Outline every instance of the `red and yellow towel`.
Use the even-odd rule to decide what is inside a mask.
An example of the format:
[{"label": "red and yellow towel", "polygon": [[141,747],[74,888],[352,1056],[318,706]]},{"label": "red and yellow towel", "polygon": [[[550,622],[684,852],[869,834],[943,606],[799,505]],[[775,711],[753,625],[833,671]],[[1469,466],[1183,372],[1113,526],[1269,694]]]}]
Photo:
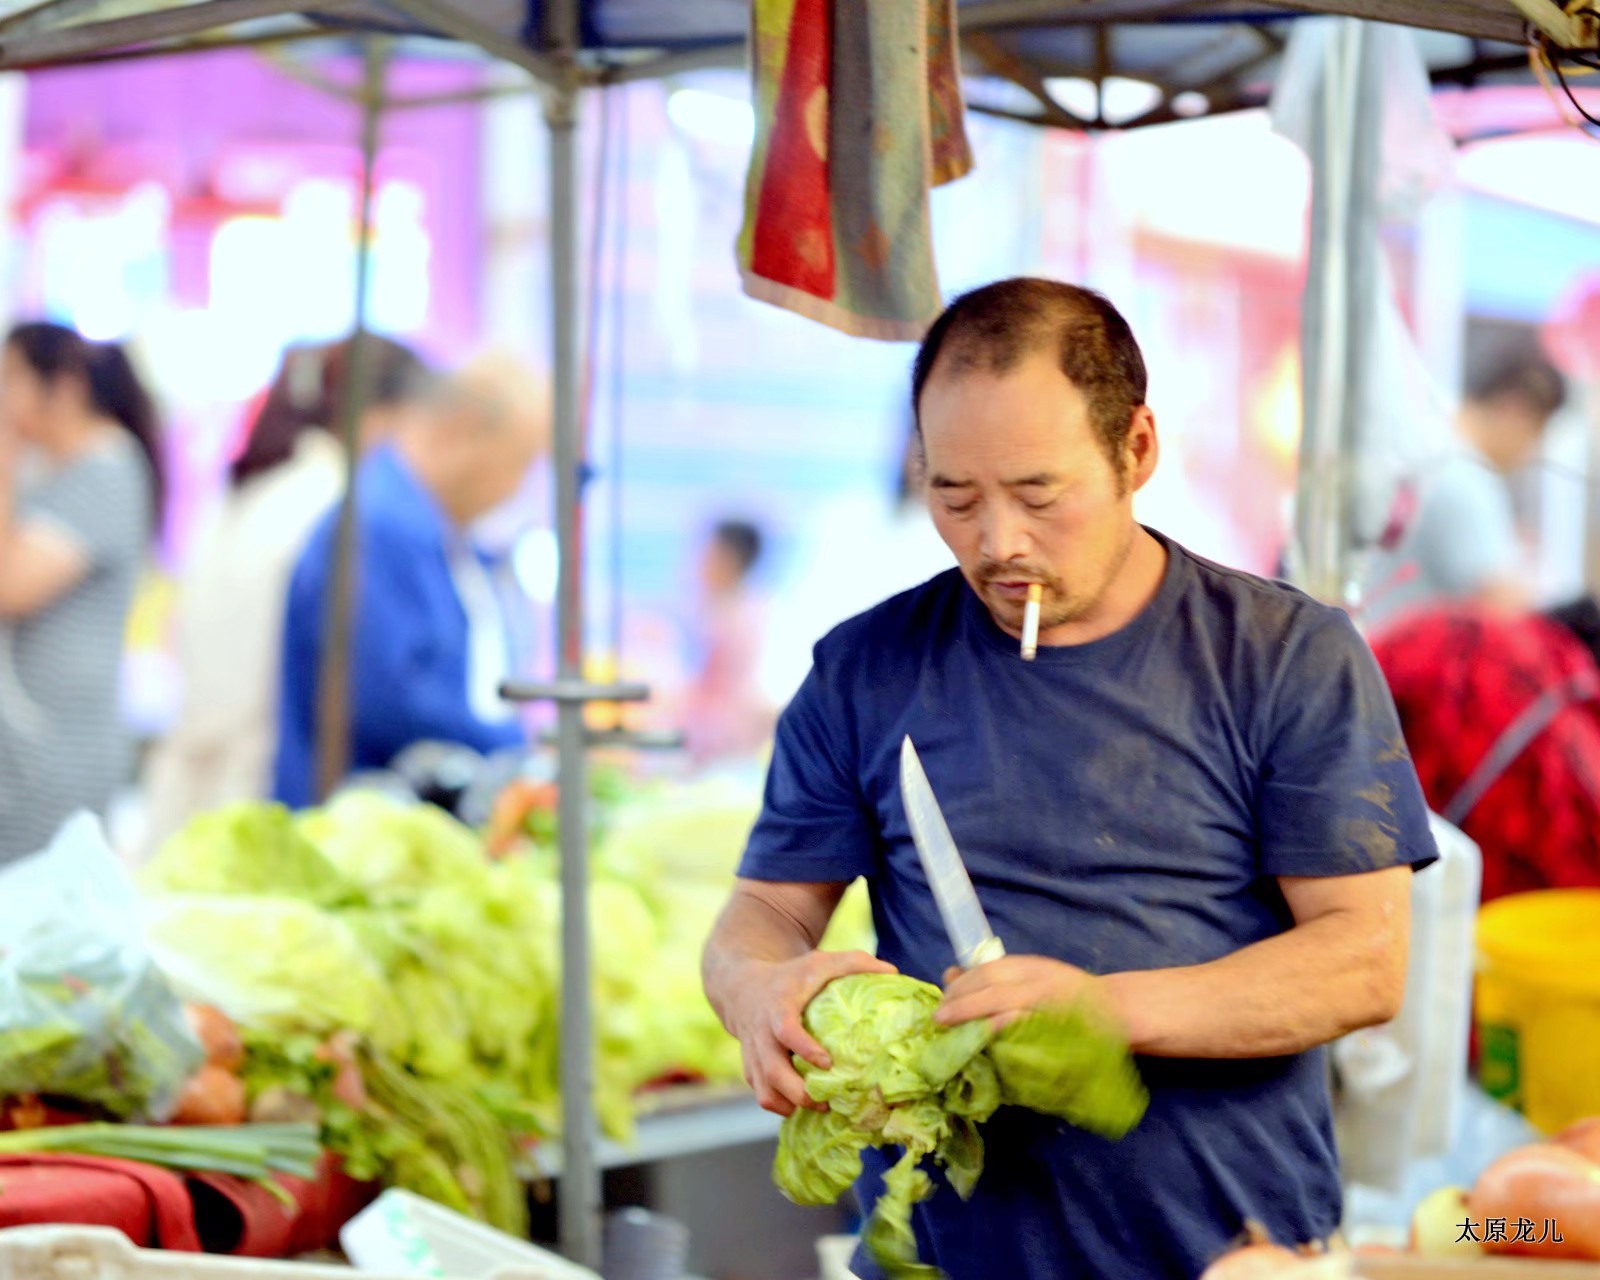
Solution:
[{"label": "red and yellow towel", "polygon": [[854,0],[754,0],[752,51],[757,132],[746,188],[746,214],[737,249],[745,293],[860,337],[916,341],[940,310],[928,199],[930,188],[965,175],[972,167],[960,91],[954,0],[898,0],[891,4]]}]

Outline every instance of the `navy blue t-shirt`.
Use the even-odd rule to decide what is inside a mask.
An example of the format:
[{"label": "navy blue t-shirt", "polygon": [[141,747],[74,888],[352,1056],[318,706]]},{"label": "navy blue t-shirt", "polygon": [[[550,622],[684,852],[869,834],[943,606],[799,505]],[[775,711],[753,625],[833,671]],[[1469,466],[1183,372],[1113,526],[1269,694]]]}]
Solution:
[{"label": "navy blue t-shirt", "polygon": [[[897,784],[900,739],[911,734],[992,925],[1010,954],[1051,956],[1097,974],[1203,964],[1290,928],[1293,920],[1274,877],[1343,875],[1434,860],[1426,808],[1380,668],[1346,615],[1286,586],[1213,565],[1159,535],[1169,557],[1155,600],[1118,633],[1084,645],[1043,647],[1029,664],[954,569],[839,626],[816,646],[813,669],[781,719],[763,805],[740,870],[746,878],[795,882],[870,880],[880,954],[908,974],[935,983],[955,960],[911,839]],[[943,1185],[914,1217],[921,1254],[954,1280],[1195,1277],[1253,1219],[1284,1243],[1325,1239],[1339,1226],[1341,1195],[1323,1050],[1245,1062],[1140,1058],[1152,1102],[1138,1129],[1116,1144],[1033,1113],[1006,1108],[987,1125],[984,1173],[969,1203]],[[868,1211],[893,1153],[870,1153],[859,1192]]]}]

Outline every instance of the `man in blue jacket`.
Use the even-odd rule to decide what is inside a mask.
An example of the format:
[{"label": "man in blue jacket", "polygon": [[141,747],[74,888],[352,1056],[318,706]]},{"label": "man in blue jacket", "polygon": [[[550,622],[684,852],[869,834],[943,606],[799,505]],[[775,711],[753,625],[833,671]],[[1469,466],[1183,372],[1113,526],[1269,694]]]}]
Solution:
[{"label": "man in blue jacket", "polygon": [[[549,448],[549,418],[541,386],[511,361],[482,359],[426,391],[389,443],[372,451],[361,464],[358,488],[349,765],[352,770],[385,768],[402,749],[421,740],[442,740],[488,751],[520,742],[523,735],[515,716],[495,691],[517,661],[516,635],[526,627],[526,607],[506,556],[489,553],[473,538],[473,525],[516,495],[534,461]],[[285,624],[280,735],[275,774],[275,798],[297,808],[317,801],[317,715],[327,581],[332,571],[338,513],[327,515],[306,547],[292,580]]]},{"label": "man in blue jacket", "polygon": [[[812,1105],[791,1054],[826,1068],[827,1055],[801,1025],[803,1007],[828,981],[853,971],[898,971],[947,986],[940,1020],[1007,1022],[1040,1005],[1095,998],[1123,1024],[1151,1095],[1143,1122],[1118,1143],[1023,1110],[1006,1107],[986,1126],[984,1173],[967,1202],[939,1178],[913,1220],[921,1256],[955,1280],[1192,1280],[1252,1223],[1289,1246],[1328,1238],[1340,1221],[1340,1183],[1322,1045],[1397,1013],[1406,969],[1411,868],[1435,858],[1425,806],[1382,675],[1347,616],[1288,587],[1210,563],[1134,520],[1133,496],[1152,476],[1159,450],[1142,357],[1125,321],[1102,296],[1052,281],[1011,280],[966,294],[932,327],[915,364],[914,389],[933,519],[959,565],[839,626],[816,646],[811,672],[780,720],[762,813],[750,837],[736,889],[705,950],[706,992],[743,1049],[746,1073],[763,1105],[781,1113]],[[900,743],[912,736],[1006,957],[960,974],[915,850],[897,783]],[[880,956],[814,949],[846,886],[861,875],[871,888]],[[1028,590],[1043,587],[1036,659],[1018,654]],[[858,1191],[870,1208],[892,1155],[869,1149]]]}]

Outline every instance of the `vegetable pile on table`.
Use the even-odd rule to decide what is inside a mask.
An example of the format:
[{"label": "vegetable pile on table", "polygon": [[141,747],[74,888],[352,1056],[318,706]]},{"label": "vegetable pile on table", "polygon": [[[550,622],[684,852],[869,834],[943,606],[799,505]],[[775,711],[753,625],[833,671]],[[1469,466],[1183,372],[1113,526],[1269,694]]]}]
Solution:
[{"label": "vegetable pile on table", "polygon": [[1578,1122],[1550,1139],[1518,1147],[1489,1162],[1471,1187],[1442,1187],[1424,1197],[1413,1212],[1407,1249],[1365,1245],[1341,1254],[1318,1257],[1309,1245],[1292,1250],[1252,1232],[1253,1240],[1222,1255],[1206,1271],[1201,1280],[1323,1280],[1328,1273],[1321,1268],[1365,1254],[1404,1255],[1440,1263],[1469,1264],[1501,1254],[1526,1259],[1600,1262],[1600,1116]]},{"label": "vegetable pile on table", "polygon": [[[1578,1122],[1550,1139],[1515,1148],[1487,1165],[1471,1188],[1444,1187],[1425,1198],[1413,1214],[1409,1243],[1411,1251],[1428,1258],[1470,1258],[1493,1254],[1600,1262],[1600,1116]],[[1489,1230],[1489,1223],[1497,1223],[1502,1230]]]},{"label": "vegetable pile on table", "polygon": [[[247,803],[198,818],[163,848],[141,877],[145,934],[160,966],[186,999],[220,1008],[241,1025],[247,1053],[240,1073],[251,1120],[313,1123],[350,1174],[411,1190],[509,1231],[525,1229],[526,1204],[516,1170],[526,1143],[557,1136],[560,1111],[558,1068],[561,904],[557,855],[538,826],[513,839],[499,831],[494,854],[475,833],[436,808],[355,792],[298,817],[274,806]],[[604,1131],[624,1141],[632,1134],[638,1091],[665,1076],[734,1084],[743,1078],[737,1042],[725,1034],[700,989],[699,950],[724,899],[760,798],[712,785],[610,801],[594,852],[590,909],[593,934],[598,1107]],[[835,935],[856,946],[866,918],[858,899]]]},{"label": "vegetable pile on table", "polygon": [[891,1280],[937,1278],[940,1271],[919,1262],[910,1217],[913,1206],[933,1193],[933,1182],[921,1164],[931,1156],[959,1196],[970,1197],[982,1174],[984,1151],[981,1125],[1002,1106],[1018,1106],[1061,1119],[1111,1138],[1121,1138],[1142,1119],[1148,1098],[1126,1045],[1107,1022],[1082,1005],[1036,1011],[995,1034],[986,1020],[943,1028],[932,1019],[943,997],[938,988],[905,975],[862,974],[834,980],[809,1003],[803,1018],[806,1029],[828,1051],[833,1066],[825,1072],[795,1057],[810,1096],[830,1108],[823,1112],[799,1108],[783,1122],[774,1172],[775,1182],[795,1202],[810,1205],[830,1205],[862,1175],[862,1151],[869,1146],[901,1148],[903,1155],[889,1171],[862,1239]]}]

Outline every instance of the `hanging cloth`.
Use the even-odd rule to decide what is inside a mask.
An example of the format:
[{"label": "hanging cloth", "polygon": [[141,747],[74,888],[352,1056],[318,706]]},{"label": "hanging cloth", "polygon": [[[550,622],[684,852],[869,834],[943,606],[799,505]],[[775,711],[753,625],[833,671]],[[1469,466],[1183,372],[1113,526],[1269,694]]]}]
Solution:
[{"label": "hanging cloth", "polygon": [[869,5],[865,0],[754,0],[752,35],[756,137],[746,184],[746,213],[736,250],[745,293],[856,336],[901,341],[917,341],[942,307],[934,262],[929,190],[967,174],[972,167],[960,91],[954,0]]}]

